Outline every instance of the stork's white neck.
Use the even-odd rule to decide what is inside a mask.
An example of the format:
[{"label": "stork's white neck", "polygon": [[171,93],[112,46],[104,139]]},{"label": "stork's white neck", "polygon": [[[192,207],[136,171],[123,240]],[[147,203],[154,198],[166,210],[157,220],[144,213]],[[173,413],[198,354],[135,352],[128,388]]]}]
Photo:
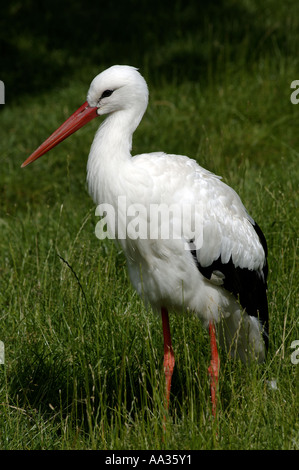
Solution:
[{"label": "stork's white neck", "polygon": [[132,137],[134,132],[141,120],[145,110],[144,109],[128,108],[128,109],[117,111],[108,116],[98,129],[91,147],[87,165],[87,180],[89,192],[95,203],[109,202],[111,204],[122,192],[119,184],[117,184],[125,170],[124,166],[130,165],[131,160]]}]

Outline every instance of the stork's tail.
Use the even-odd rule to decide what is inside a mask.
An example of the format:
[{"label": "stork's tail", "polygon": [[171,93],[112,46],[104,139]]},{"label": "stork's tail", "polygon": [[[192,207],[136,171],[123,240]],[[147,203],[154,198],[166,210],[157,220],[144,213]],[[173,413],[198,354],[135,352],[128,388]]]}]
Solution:
[{"label": "stork's tail", "polygon": [[221,345],[227,352],[229,356],[233,358],[239,356],[243,363],[248,363],[254,360],[261,362],[265,360],[267,340],[265,341],[267,334],[258,318],[253,316],[248,315],[245,311],[238,309],[233,314],[226,318],[223,318],[219,325],[219,340]]}]

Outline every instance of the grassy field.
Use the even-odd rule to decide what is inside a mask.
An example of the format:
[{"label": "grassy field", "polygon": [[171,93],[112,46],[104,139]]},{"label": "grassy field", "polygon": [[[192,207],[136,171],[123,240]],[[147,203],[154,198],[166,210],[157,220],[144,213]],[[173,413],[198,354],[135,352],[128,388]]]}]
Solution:
[{"label": "grassy field", "polygon": [[[295,14],[296,2],[244,2],[227,2],[217,14],[212,10],[201,20],[201,29],[197,29],[194,12],[174,1],[173,12],[175,31],[171,37],[154,37],[145,15],[143,42],[130,51],[133,36],[129,36],[116,53],[109,55],[106,41],[99,46],[103,59],[97,59],[92,49],[89,62],[74,51],[70,57],[70,38],[65,47],[49,52],[49,78],[44,70],[29,73],[27,81],[19,83],[20,71],[10,71],[7,63],[4,76],[7,100],[1,108],[0,147],[1,151],[0,274],[0,339],[5,344],[5,364],[0,366],[0,449],[299,449],[299,366],[291,362],[292,342],[299,339],[298,316],[298,205],[299,107],[290,103],[290,83],[299,77],[298,43],[299,35],[299,16]],[[161,320],[146,309],[129,283],[124,256],[111,241],[98,241],[94,232],[98,219],[85,187],[87,155],[99,121],[94,121],[37,162],[22,170],[19,166],[37,146],[84,101],[90,80],[105,67],[118,62],[139,66],[150,87],[150,102],[148,110],[134,137],[133,154],[160,150],[192,156],[203,166],[219,175],[239,193],[250,214],[256,219],[266,235],[269,251],[270,346],[265,364],[246,367],[221,355],[221,371],[217,422],[212,421],[207,370],[210,361],[208,336],[197,319],[184,314],[170,317],[176,361],[169,414],[163,431],[163,340]],[[26,28],[15,41],[21,51],[33,51],[34,46],[25,35]],[[47,43],[42,37],[31,56],[38,61],[45,54]],[[63,62],[67,65],[65,75],[60,74]],[[60,78],[54,86],[51,73]],[[34,90],[30,94],[30,79]]]}]

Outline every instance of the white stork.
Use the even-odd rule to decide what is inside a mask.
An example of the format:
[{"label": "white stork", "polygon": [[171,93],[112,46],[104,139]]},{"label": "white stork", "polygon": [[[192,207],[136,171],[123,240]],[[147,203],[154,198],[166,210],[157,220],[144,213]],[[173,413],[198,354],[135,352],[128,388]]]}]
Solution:
[{"label": "white stork", "polygon": [[[148,103],[148,89],[145,81],[135,67],[115,65],[97,75],[91,83],[85,103],[68,119],[23,163],[23,167],[41,156],[92,119],[102,115],[108,115],[97,131],[89,155],[87,167],[87,179],[89,192],[96,204],[106,203],[119,212],[118,201],[120,196],[126,196],[127,207],[144,207],[147,212],[142,222],[151,225],[150,209],[154,204],[182,208],[187,206],[193,210],[191,217],[181,219],[173,217],[168,219],[173,237],[131,237],[128,229],[131,218],[123,213],[113,228],[113,220],[108,221],[126,256],[131,281],[136,290],[154,309],[161,312],[164,338],[164,367],[166,383],[166,406],[168,407],[173,369],[175,363],[169,325],[168,311],[180,311],[184,309],[198,315],[209,332],[211,344],[211,364],[209,370],[211,385],[212,410],[214,417],[216,412],[216,392],[220,365],[216,342],[216,324],[220,342],[231,356],[238,355],[245,362],[256,360],[260,362],[264,360],[268,341],[267,270],[267,248],[265,238],[260,228],[247,212],[238,195],[217,176],[199,166],[196,161],[184,156],[157,152],[131,156],[132,137],[144,114]],[[194,223],[198,214],[201,234],[194,232]],[[159,220],[157,229],[162,228],[163,221]]]}]

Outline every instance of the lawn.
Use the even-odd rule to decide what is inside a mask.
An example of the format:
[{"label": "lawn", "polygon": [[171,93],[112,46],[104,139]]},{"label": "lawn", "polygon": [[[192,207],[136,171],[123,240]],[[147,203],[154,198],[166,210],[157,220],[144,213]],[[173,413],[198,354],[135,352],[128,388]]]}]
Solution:
[{"label": "lawn", "polygon": [[[196,1],[183,8],[179,2],[154,3],[147,13],[145,2],[128,1],[131,12],[119,11],[130,18],[119,31],[112,6],[104,11],[103,37],[84,22],[93,19],[99,8],[97,2],[87,2],[81,17],[81,4],[78,0],[62,6],[54,29],[55,1],[44,11],[33,10],[33,3],[10,2],[5,12],[7,20],[14,19],[19,33],[12,32],[9,20],[5,26],[9,39],[4,34],[2,17],[0,39],[5,44],[1,79],[5,82],[6,104],[0,106],[1,192],[0,237],[0,339],[5,345],[5,363],[0,365],[0,449],[181,449],[299,449],[299,367],[294,359],[292,343],[299,339],[298,310],[298,206],[299,106],[291,103],[291,82],[299,78],[298,42],[299,38],[299,16],[296,2],[219,1],[206,8]],[[94,121],[27,168],[21,170],[20,165],[46,137],[85,101],[89,83],[95,75],[114,62],[138,66],[150,85],[150,100],[148,110],[134,137],[132,154],[161,150],[191,156],[203,166],[219,175],[239,193],[250,214],[257,220],[267,238],[269,253],[269,286],[270,344],[266,363],[245,367],[238,361],[230,361],[222,351],[217,420],[212,419],[207,370],[210,356],[208,335],[197,318],[184,313],[170,317],[176,361],[169,412],[164,426],[163,338],[161,320],[146,308],[129,283],[124,256],[113,241],[96,239],[95,226],[99,219],[85,186],[87,156],[99,120]],[[47,28],[35,22],[42,15]],[[77,27],[82,19],[86,36]],[[157,20],[152,29],[150,19],[154,15]]]}]

